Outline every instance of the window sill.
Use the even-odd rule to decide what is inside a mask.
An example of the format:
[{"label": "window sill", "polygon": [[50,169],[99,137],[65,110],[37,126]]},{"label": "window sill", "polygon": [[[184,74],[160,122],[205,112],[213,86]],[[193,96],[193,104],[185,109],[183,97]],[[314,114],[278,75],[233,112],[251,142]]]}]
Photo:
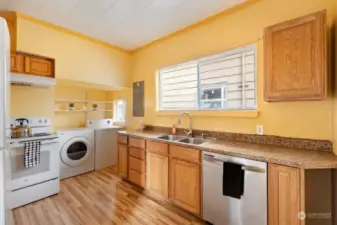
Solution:
[{"label": "window sill", "polygon": [[114,120],[113,123],[114,125],[119,126],[125,126],[126,125],[126,121],[118,121]]},{"label": "window sill", "polygon": [[188,110],[185,110],[181,111],[157,111],[156,114],[158,116],[177,116],[182,112],[189,112],[192,116],[201,117],[229,117],[248,118],[257,118],[259,115],[259,111],[256,110],[246,111],[235,110],[231,111],[198,111]]}]

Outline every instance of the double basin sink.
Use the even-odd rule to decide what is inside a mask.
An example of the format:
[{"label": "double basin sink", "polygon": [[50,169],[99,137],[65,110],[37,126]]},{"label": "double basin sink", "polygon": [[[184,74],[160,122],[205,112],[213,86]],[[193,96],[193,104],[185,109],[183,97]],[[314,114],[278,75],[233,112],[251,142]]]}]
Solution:
[{"label": "double basin sink", "polygon": [[175,135],[163,135],[156,138],[159,139],[166,140],[174,142],[184,143],[196,145],[200,145],[205,143],[208,142],[208,141],[202,138],[190,138],[185,136]]}]

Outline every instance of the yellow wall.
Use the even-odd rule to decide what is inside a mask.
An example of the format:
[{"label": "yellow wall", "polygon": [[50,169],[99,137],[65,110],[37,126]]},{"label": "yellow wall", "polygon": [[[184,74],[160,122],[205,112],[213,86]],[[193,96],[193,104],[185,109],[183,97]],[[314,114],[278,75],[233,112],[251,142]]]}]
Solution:
[{"label": "yellow wall", "polygon": [[[84,100],[101,101],[107,101],[109,92],[105,91],[64,86],[59,85],[53,88],[42,88],[19,86],[11,86],[11,117],[47,117],[52,119],[53,129],[66,128],[84,127],[86,124],[86,120],[91,119],[96,119],[111,118],[113,113],[97,112],[91,112],[87,113],[79,112],[54,112],[58,109],[67,109],[69,103],[61,103],[53,101],[57,99]],[[111,108],[111,106],[107,106],[104,104],[98,104],[99,109]],[[78,109],[82,109],[83,104],[76,104]]]},{"label": "yellow wall", "polygon": [[77,81],[103,85],[108,85],[115,89],[126,85],[130,67],[130,54],[122,51],[117,50],[114,48],[105,46],[64,32],[24,18],[18,17],[17,50],[47,56],[55,59],[56,77],[58,79]]},{"label": "yellow wall", "polygon": [[[282,0],[254,0],[246,5],[222,14],[215,19],[169,37],[134,52],[132,59],[132,81],[139,81],[144,80],[146,84],[145,97],[145,115],[144,122],[148,124],[170,126],[178,120],[176,115],[169,116],[156,113],[155,73],[157,69],[161,67],[186,61],[211,54],[218,53],[232,48],[254,43],[258,44],[258,106],[259,116],[255,118],[227,117],[220,117],[194,116],[193,128],[233,132],[256,133],[256,125],[260,124],[264,125],[264,134],[303,138],[324,139],[332,140],[332,102],[331,97],[323,101],[267,103],[263,101],[263,29],[270,25],[321,10],[327,9],[329,29],[331,28],[332,20],[332,0],[308,0],[304,1]],[[132,120],[133,128],[138,124],[139,118]]]},{"label": "yellow wall", "polygon": [[54,113],[54,92],[53,88],[41,88],[21,86],[15,86],[11,85],[11,117],[47,117],[52,118]]},{"label": "yellow wall", "polygon": [[[129,127],[136,127],[142,119],[148,124],[170,126],[176,122],[177,115],[160,114],[156,112],[155,74],[157,69],[161,67],[194,59],[199,57],[224,51],[233,48],[257,42],[258,48],[258,117],[242,117],[210,116],[210,113],[194,115],[193,128],[217,130],[232,132],[255,133],[255,125],[260,124],[264,125],[265,134],[305,138],[337,140],[337,119],[337,109],[337,100],[332,100],[332,94],[326,101],[277,103],[268,103],[263,101],[263,29],[267,26],[327,8],[329,29],[334,21],[337,21],[337,4],[335,0],[310,0],[304,1],[278,0],[251,0],[251,2],[234,10],[230,10],[213,19],[164,39],[134,52],[132,55],[85,40],[22,18],[19,19],[18,48],[20,50],[52,57],[56,59],[56,76],[61,79],[94,83],[102,86],[111,82],[119,88],[128,85],[133,81],[145,80],[146,84],[145,97],[145,118],[132,118],[132,89],[126,88],[107,94],[99,91],[92,95],[94,99],[107,99],[111,100],[122,98],[127,99],[127,118]],[[54,89],[47,90],[33,89],[26,91],[29,87],[14,87],[12,93],[12,107],[13,115],[49,116],[54,117]],[[55,127],[82,126],[85,120],[84,114],[67,114],[57,113],[55,117]],[[55,95],[59,98],[75,98],[82,99],[86,89],[71,89],[57,86],[55,90]],[[129,73],[131,79],[127,79]]]},{"label": "yellow wall", "polygon": [[[56,112],[54,119],[55,127],[56,129],[61,128],[65,128],[84,127],[86,124],[86,120],[101,119],[105,118],[107,116],[111,117],[111,113],[99,112],[91,112],[87,113],[79,112]],[[60,86],[56,86],[55,91],[55,99],[85,100],[98,101],[107,101],[108,93],[109,92],[97,90],[84,89],[71,87]],[[54,105],[56,109],[67,109],[69,103],[65,102],[58,102]],[[83,109],[84,104],[78,103],[74,105],[79,109]],[[104,104],[98,104],[98,109],[104,109],[108,107]],[[88,104],[88,108],[92,107]]]},{"label": "yellow wall", "polygon": [[[111,113],[94,112],[86,114],[84,113],[54,113],[55,108],[54,99],[57,98],[85,100],[83,99],[105,101],[107,98],[107,92],[91,89],[113,89],[122,87],[127,85],[130,67],[130,54],[94,41],[88,39],[82,38],[64,31],[32,19],[19,17],[18,22],[17,50],[47,56],[55,59],[56,67],[56,77],[59,84],[54,88],[44,88],[12,86],[11,93],[11,108],[13,117],[48,117],[53,119],[54,128],[64,128],[84,126],[86,119],[101,119],[107,116],[111,117]],[[99,105],[101,109],[105,105]]]}]

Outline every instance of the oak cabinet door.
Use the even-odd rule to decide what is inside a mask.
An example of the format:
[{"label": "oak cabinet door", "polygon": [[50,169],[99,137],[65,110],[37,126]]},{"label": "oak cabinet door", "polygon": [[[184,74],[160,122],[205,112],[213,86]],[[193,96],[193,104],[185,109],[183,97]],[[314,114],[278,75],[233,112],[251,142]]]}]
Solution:
[{"label": "oak cabinet door", "polygon": [[128,172],[128,150],[127,146],[123,145],[118,145],[118,172],[122,177],[127,178]]},{"label": "oak cabinet door", "polygon": [[299,169],[290,167],[273,164],[269,164],[268,173],[268,193],[269,217],[269,225],[300,225],[301,220],[298,219],[298,215],[300,211],[300,173]]},{"label": "oak cabinet door", "polygon": [[24,56],[20,54],[15,53],[11,53],[10,58],[10,68],[11,72],[23,73],[24,71]]},{"label": "oak cabinet door", "polygon": [[169,163],[168,156],[166,156],[149,152],[147,152],[146,159],[147,172],[146,181],[146,186],[149,191],[162,197],[168,198],[168,175]]},{"label": "oak cabinet door", "polygon": [[272,26],[265,29],[264,40],[264,65],[265,69],[264,74],[265,78],[264,85],[264,99],[267,101],[288,101],[311,100],[319,100],[326,97],[327,87],[327,53],[326,30],[326,12],[323,11],[303,17]]},{"label": "oak cabinet door", "polygon": [[26,56],[25,59],[25,73],[33,75],[49,77],[54,77],[54,64],[53,60],[45,59],[47,58],[42,58],[31,56]]},{"label": "oak cabinet door", "polygon": [[200,165],[183,161],[176,159],[172,158],[170,162],[170,198],[176,205],[189,211],[196,214],[200,214],[201,196],[201,182],[200,175],[201,177]]},{"label": "oak cabinet door", "polygon": [[135,184],[142,187],[145,187],[146,180],[145,180],[146,175],[145,173],[141,173],[137,171],[130,169],[129,172],[129,178],[128,176],[129,181],[130,181]]}]

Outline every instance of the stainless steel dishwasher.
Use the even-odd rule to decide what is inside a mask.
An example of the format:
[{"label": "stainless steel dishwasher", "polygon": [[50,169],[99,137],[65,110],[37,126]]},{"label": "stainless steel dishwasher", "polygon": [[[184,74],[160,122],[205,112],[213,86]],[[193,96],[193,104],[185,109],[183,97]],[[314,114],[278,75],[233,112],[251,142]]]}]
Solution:
[{"label": "stainless steel dishwasher", "polygon": [[[267,163],[250,160],[212,153],[203,152],[203,219],[212,224],[217,225],[267,225]],[[232,198],[227,196],[223,196],[222,192],[223,178],[223,162],[230,162],[242,165],[242,169],[245,170],[244,181],[244,192],[240,199]]]}]

